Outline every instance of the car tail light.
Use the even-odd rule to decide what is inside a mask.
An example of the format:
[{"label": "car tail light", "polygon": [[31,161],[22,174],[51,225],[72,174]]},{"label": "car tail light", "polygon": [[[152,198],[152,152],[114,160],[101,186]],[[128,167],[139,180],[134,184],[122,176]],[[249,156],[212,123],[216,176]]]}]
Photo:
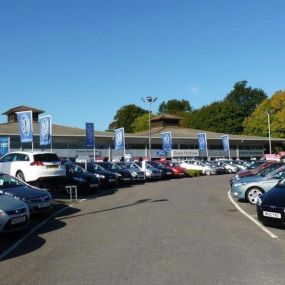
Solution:
[{"label": "car tail light", "polygon": [[44,163],[41,161],[35,161],[29,165],[33,166],[44,166]]}]

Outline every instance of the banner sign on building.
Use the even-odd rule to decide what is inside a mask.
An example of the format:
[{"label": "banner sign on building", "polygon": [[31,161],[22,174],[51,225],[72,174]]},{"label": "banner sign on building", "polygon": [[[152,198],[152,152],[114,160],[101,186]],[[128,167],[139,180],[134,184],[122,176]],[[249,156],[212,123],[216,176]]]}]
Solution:
[{"label": "banner sign on building", "polygon": [[224,151],[228,151],[230,150],[229,143],[229,137],[228,135],[225,135],[221,136],[221,137],[223,145],[223,147]]},{"label": "banner sign on building", "polygon": [[125,147],[124,129],[125,128],[118,128],[120,129],[115,129],[114,133],[115,139],[115,148],[116,150],[120,149],[124,149]]},{"label": "banner sign on building", "polygon": [[168,151],[172,149],[172,136],[171,132],[163,132],[162,134],[161,132],[162,142],[162,150],[164,151]]},{"label": "banner sign on building", "polygon": [[10,138],[8,137],[0,137],[0,157],[4,155],[9,152],[10,148]]},{"label": "banner sign on building", "polygon": [[86,140],[85,147],[88,148],[93,148],[95,147],[94,130],[94,124],[92,123],[86,123]]},{"label": "banner sign on building", "polygon": [[48,116],[39,117],[39,123],[40,141],[40,145],[51,145],[52,129],[52,120],[50,115],[46,115]]},{"label": "banner sign on building", "polygon": [[16,112],[17,116],[19,131],[20,133],[21,143],[24,143],[33,142],[33,126],[32,111],[26,111],[22,112]]},{"label": "banner sign on building", "polygon": [[207,150],[207,144],[206,133],[198,133],[197,136],[198,136],[198,140],[199,150]]}]

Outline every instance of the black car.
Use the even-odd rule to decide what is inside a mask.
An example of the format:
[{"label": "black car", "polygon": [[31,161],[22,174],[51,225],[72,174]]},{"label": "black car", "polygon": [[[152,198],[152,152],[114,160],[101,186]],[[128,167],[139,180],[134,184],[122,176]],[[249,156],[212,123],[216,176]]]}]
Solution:
[{"label": "black car", "polygon": [[26,203],[28,206],[31,214],[33,214],[45,212],[49,212],[53,206],[52,202],[53,200],[51,194],[46,190],[34,187],[15,177],[4,173],[0,173],[0,193],[9,195]]},{"label": "black car", "polygon": [[110,162],[97,162],[96,164],[111,172],[116,174],[118,178],[118,182],[121,184],[130,184],[132,181],[132,176],[130,172],[130,171],[127,170],[114,163]]},{"label": "black car", "polygon": [[97,176],[92,173],[85,170],[81,166],[71,163],[67,161],[63,161],[64,166],[65,164],[66,170],[66,184],[71,185],[76,185],[78,189],[78,191],[82,192],[85,191],[95,191],[100,189],[100,180]]},{"label": "black car", "polygon": [[160,170],[161,171],[161,175],[162,179],[168,179],[174,177],[172,169],[169,167],[167,167],[163,164],[157,161],[148,161],[147,163],[154,167],[155,168]]},{"label": "black car", "polygon": [[85,167],[87,171],[96,175],[96,177],[100,179],[101,188],[102,187],[106,188],[110,187],[113,187],[118,185],[118,180],[117,175],[109,171],[108,171],[96,163],[90,162],[85,163],[87,164],[80,164],[80,166]]},{"label": "black car", "polygon": [[133,162],[114,162],[118,165],[123,169],[125,169],[129,171],[131,173],[133,182],[145,182],[146,178],[145,172],[140,169],[140,167]]},{"label": "black car", "polygon": [[258,217],[261,222],[266,225],[280,226],[285,227],[285,178],[279,182],[280,183],[269,191],[257,198],[257,211]]}]

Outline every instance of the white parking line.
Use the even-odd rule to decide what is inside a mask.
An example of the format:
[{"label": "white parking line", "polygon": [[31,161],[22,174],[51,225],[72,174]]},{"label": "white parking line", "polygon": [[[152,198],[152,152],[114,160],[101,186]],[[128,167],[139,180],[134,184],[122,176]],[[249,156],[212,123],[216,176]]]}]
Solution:
[{"label": "white parking line", "polygon": [[[74,206],[74,204],[71,204],[59,210],[37,225],[30,231],[20,239],[11,246],[1,254],[0,255],[0,261],[2,260],[13,251],[27,239],[40,228],[43,226],[53,218],[65,210]],[[77,202],[79,203],[85,201],[89,198],[95,197],[94,196],[93,194],[85,199],[78,200]]]},{"label": "white parking line", "polygon": [[242,209],[234,200],[231,195],[229,189],[228,193],[228,197],[231,202],[236,208],[236,209],[250,220],[262,230],[270,236],[271,238],[276,239],[278,238],[278,236],[274,234],[265,227],[259,222]]}]

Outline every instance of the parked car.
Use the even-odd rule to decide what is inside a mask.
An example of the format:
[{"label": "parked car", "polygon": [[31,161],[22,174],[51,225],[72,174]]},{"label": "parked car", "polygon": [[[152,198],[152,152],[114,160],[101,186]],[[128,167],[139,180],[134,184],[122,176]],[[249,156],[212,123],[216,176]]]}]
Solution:
[{"label": "parked car", "polygon": [[226,174],[227,172],[226,168],[224,166],[215,164],[215,162],[213,161],[209,161],[205,160],[207,161],[203,161],[203,163],[215,169],[215,174]]},{"label": "parked car", "polygon": [[[146,162],[144,162],[145,163],[145,167],[146,179],[151,180],[157,180],[161,179],[161,171],[158,169],[154,167]],[[139,167],[140,165],[141,169],[143,169],[143,162],[140,161],[141,162],[136,162]]]},{"label": "parked car", "polygon": [[250,171],[244,171],[240,172],[229,180],[231,185],[236,181],[242,178],[253,176],[264,176],[277,169],[284,165],[284,163],[280,162],[268,162],[270,163],[265,163],[254,169]]},{"label": "parked car", "polygon": [[235,173],[238,171],[238,167],[235,165],[227,163],[228,162],[221,161],[217,160],[219,161],[215,161],[215,164],[218,166],[224,167],[226,170],[226,172],[230,174]]},{"label": "parked car", "polygon": [[161,172],[161,178],[165,179],[169,179],[173,177],[173,173],[171,168],[167,166],[166,166],[160,162],[158,161],[148,161],[147,163],[155,168],[160,170]]},{"label": "parked car", "polygon": [[66,183],[69,185],[76,185],[78,190],[78,191],[82,192],[93,191],[98,191],[100,188],[100,178],[95,175],[92,173],[87,171],[82,167],[71,162],[66,160],[65,160],[61,162],[65,165],[66,169]]},{"label": "parked car", "polygon": [[2,194],[0,192],[0,233],[5,233],[12,232],[25,229],[29,227],[30,221],[30,216],[29,209],[27,205],[27,204],[20,200],[14,198],[10,195]]},{"label": "parked car", "polygon": [[0,173],[0,193],[9,195],[24,202],[28,205],[30,213],[32,214],[46,212],[50,211],[52,208],[52,197],[50,193],[46,190],[34,187],[17,178],[7,174]]},{"label": "parked car", "polygon": [[161,163],[170,168],[171,168],[173,176],[174,177],[185,177],[186,175],[186,173],[184,169],[177,163],[170,161],[161,161]]},{"label": "parked car", "polygon": [[44,183],[57,183],[64,182],[66,173],[65,166],[61,164],[59,157],[55,153],[47,152],[28,152],[20,151],[18,152],[11,152],[5,155],[0,158],[0,172],[6,173],[16,177],[24,181],[37,184]]},{"label": "parked car", "polygon": [[[113,187],[118,185],[118,180],[117,175],[109,171],[108,171],[99,165],[95,163],[91,162],[87,162],[86,165],[86,170],[91,173],[93,173],[96,177],[100,179],[100,185],[103,187]],[[85,165],[81,163],[80,165],[84,167],[85,167]]]},{"label": "parked car", "polygon": [[123,169],[127,169],[131,174],[132,176],[132,180],[135,182],[143,182],[146,180],[146,176],[144,171],[141,170],[141,169],[136,163],[132,162],[114,162],[118,165]]},{"label": "parked car", "polygon": [[110,162],[97,162],[96,164],[111,172],[116,174],[118,178],[118,183],[125,184],[130,184],[132,181],[132,177],[131,173],[127,170],[114,163]]},{"label": "parked car", "polygon": [[273,188],[269,191],[257,198],[257,204],[256,206],[258,218],[263,224],[268,225],[276,226],[280,226],[285,227],[285,179],[283,179]]},{"label": "parked car", "polygon": [[180,165],[181,167],[186,169],[187,170],[196,170],[200,171],[204,174],[207,175],[211,175],[216,174],[215,169],[214,167],[207,165],[204,162],[196,160],[186,160],[180,163]]},{"label": "parked car", "polygon": [[275,170],[264,176],[253,176],[242,178],[234,183],[231,188],[231,192],[233,196],[238,199],[246,200],[248,202],[252,204],[256,204],[257,198],[277,185],[281,179],[285,178],[285,165]]}]

